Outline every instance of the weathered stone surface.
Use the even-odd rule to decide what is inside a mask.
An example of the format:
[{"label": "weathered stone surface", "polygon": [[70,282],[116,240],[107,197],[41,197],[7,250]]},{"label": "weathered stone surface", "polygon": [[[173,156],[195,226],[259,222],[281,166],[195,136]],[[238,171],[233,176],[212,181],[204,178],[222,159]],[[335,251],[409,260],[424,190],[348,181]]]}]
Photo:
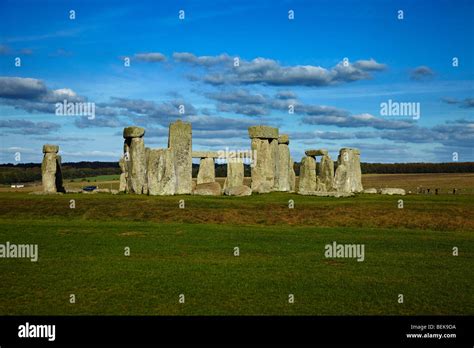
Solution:
[{"label": "weathered stone surface", "polygon": [[126,192],[127,188],[127,180],[125,172],[120,174],[119,191],[122,192]]},{"label": "weathered stone surface", "polygon": [[317,187],[316,172],[316,162],[314,158],[310,156],[306,156],[302,158],[300,167],[299,184],[299,188],[298,193],[303,194],[311,193],[312,192],[316,192]]},{"label": "weathered stone surface", "polygon": [[126,163],[125,158],[126,157],[122,156],[119,161],[119,166],[121,170],[122,173],[125,173],[126,171]]},{"label": "weathered stone surface", "polygon": [[107,188],[99,188],[95,190],[97,193],[111,193],[111,190]]},{"label": "weathered stone surface", "polygon": [[228,196],[250,196],[252,193],[252,189],[249,187],[245,185],[239,185],[241,186],[236,186],[227,188],[224,190],[224,194]]},{"label": "weathered stone surface", "polygon": [[406,193],[404,189],[398,188],[382,188],[380,191],[381,194],[392,195],[405,195]]},{"label": "weathered stone surface", "polygon": [[58,145],[46,144],[44,145],[43,146],[43,153],[58,153],[59,151],[59,147]]},{"label": "weathered stone surface", "polygon": [[172,150],[175,163],[176,183],[176,194],[192,194],[192,131],[191,124],[179,120],[174,123],[171,123],[169,129],[169,140],[168,147]]},{"label": "weathered stone surface", "polygon": [[293,164],[291,161],[290,153],[288,145],[285,143],[280,143],[278,146],[278,186],[277,191],[287,192],[291,190],[290,173],[293,168]]},{"label": "weathered stone surface", "polygon": [[279,180],[280,176],[279,169],[279,146],[278,139],[274,139],[270,140],[270,146],[271,154],[270,163],[272,167],[274,181],[273,179],[273,187],[272,191],[278,191],[279,185]]},{"label": "weathered stone surface", "polygon": [[124,128],[123,133],[123,137],[126,138],[130,138],[143,137],[145,133],[145,132],[144,128],[140,127],[133,126],[129,127]]},{"label": "weathered stone surface", "polygon": [[224,186],[224,190],[231,188],[236,187],[242,186],[244,181],[244,164],[241,160],[237,159],[227,160],[227,176],[225,180]]},{"label": "weathered stone surface", "polygon": [[289,182],[290,188],[289,192],[295,192],[296,190],[296,176],[294,168],[294,161],[292,157],[290,157],[290,161],[289,176]]},{"label": "weathered stone surface", "polygon": [[305,153],[308,156],[313,156],[311,157],[319,156],[323,156],[328,154],[328,150],[324,149],[313,149],[311,150],[306,150]]},{"label": "weathered stone surface", "polygon": [[126,192],[127,190],[127,179],[126,168],[127,164],[125,160],[125,157],[122,157],[119,161],[119,165],[121,169],[122,173],[120,174],[119,191],[120,192]]},{"label": "weathered stone surface", "polygon": [[334,163],[329,155],[323,155],[317,169],[317,173],[320,183],[320,191],[332,191],[334,184]]},{"label": "weathered stone surface", "polygon": [[50,145],[48,144],[43,146],[44,155],[41,168],[42,174],[42,184],[44,193],[48,193],[65,192],[63,185],[62,177],[61,162],[61,157],[57,153],[59,150],[59,146],[55,145]]},{"label": "weathered stone surface", "polygon": [[358,149],[344,148],[340,150],[338,158],[338,165],[335,176],[334,181],[334,185],[335,189],[339,192],[359,192],[363,191],[362,183],[361,178],[360,157],[360,153]]},{"label": "weathered stone surface", "polygon": [[173,153],[172,149],[149,149],[147,157],[147,170],[148,192],[149,195],[174,195],[176,191],[176,180]]},{"label": "weathered stone surface", "polygon": [[222,190],[220,184],[217,182],[212,182],[210,183],[197,184],[194,190],[194,195],[217,196],[222,194]]},{"label": "weathered stone surface", "polygon": [[258,184],[252,185],[252,192],[261,194],[264,193],[268,193],[273,191],[273,185],[272,185],[268,182],[261,182]]},{"label": "weathered stone surface", "polygon": [[252,126],[248,128],[249,136],[252,140],[254,138],[267,139],[278,139],[279,133],[278,128],[267,126]]},{"label": "weathered stone surface", "polygon": [[208,158],[201,158],[199,168],[197,179],[197,184],[200,185],[198,184],[210,183],[215,182],[215,171],[214,158],[210,157],[206,157]]},{"label": "weathered stone surface", "polygon": [[251,168],[251,187],[253,192],[262,193],[268,193],[273,189],[274,183],[274,164],[272,161],[273,156],[269,141],[266,139],[253,138],[251,142],[251,148],[257,155]]},{"label": "weathered stone surface", "polygon": [[43,191],[47,193],[53,193],[57,192],[55,183],[56,171],[56,154],[49,152],[44,154],[42,165],[42,181]]},{"label": "weathered stone surface", "polygon": [[127,192],[138,194],[142,194],[146,192],[146,154],[143,137],[135,137],[133,138],[127,138],[126,141],[128,149],[128,161],[126,161],[127,173]]},{"label": "weathered stone surface", "polygon": [[192,151],[192,158],[217,158],[219,157],[219,153],[218,152],[208,151]]},{"label": "weathered stone surface", "polygon": [[278,143],[280,144],[284,144],[288,145],[289,143],[289,136],[286,134],[280,134],[278,138]]},{"label": "weathered stone surface", "polygon": [[366,189],[365,189],[361,192],[368,194],[377,194],[378,192],[376,188],[368,188]]}]

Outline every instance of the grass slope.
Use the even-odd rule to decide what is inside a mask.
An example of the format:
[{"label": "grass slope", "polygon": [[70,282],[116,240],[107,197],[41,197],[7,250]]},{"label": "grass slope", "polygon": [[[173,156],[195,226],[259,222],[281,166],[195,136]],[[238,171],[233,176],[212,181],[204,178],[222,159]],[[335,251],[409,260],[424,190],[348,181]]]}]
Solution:
[{"label": "grass slope", "polygon": [[[306,315],[423,314],[474,314],[473,278],[474,241],[471,215],[474,201],[470,196],[404,196],[404,209],[397,209],[397,197],[363,195],[345,199],[309,197],[276,193],[243,198],[181,196],[177,197],[115,196],[103,194],[87,195],[37,196],[17,193],[0,193],[0,242],[39,244],[39,261],[34,263],[24,259],[0,259],[0,315],[47,314],[203,315],[298,314]],[[324,245],[333,242],[365,244],[365,262],[358,262],[354,259],[328,259],[324,257]],[[185,199],[186,209],[178,209],[178,199]],[[78,302],[70,305],[68,296],[74,293]],[[288,199],[295,200],[295,209],[287,209]],[[295,304],[288,304],[288,294],[295,294]],[[459,256],[451,256],[454,245],[460,249]],[[131,257],[124,256],[124,247],[131,247]],[[185,293],[185,304],[178,304],[178,296]],[[69,209],[70,199],[76,199],[76,209]],[[234,247],[240,247],[240,257],[233,256]],[[404,294],[404,304],[397,303],[398,294]]]}]

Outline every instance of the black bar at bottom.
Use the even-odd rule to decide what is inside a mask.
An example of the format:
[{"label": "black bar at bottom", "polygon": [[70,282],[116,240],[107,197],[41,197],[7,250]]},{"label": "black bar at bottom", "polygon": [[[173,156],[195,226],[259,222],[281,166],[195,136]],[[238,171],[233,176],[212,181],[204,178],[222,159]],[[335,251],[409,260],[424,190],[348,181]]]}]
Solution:
[{"label": "black bar at bottom", "polygon": [[[0,347],[6,348],[10,345],[21,344],[47,345],[52,344],[134,344],[163,344],[190,343],[197,344],[256,343],[293,344],[297,343],[352,344],[388,344],[431,345],[439,344],[448,345],[459,344],[472,346],[474,341],[472,316],[418,316],[414,317],[386,316],[301,317],[272,317],[268,316],[256,317],[145,317],[83,316],[41,317],[5,316],[0,318]],[[55,340],[50,342],[47,338],[19,337],[20,325],[55,325]],[[415,335],[422,334],[417,337],[408,335]]]}]

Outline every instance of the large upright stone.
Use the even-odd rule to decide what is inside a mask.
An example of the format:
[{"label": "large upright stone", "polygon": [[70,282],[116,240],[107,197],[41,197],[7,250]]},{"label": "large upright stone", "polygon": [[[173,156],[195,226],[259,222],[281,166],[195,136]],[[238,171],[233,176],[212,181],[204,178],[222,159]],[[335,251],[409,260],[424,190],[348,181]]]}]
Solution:
[{"label": "large upright stone", "polygon": [[316,163],[315,159],[311,156],[306,156],[302,158],[300,168],[299,183],[299,187],[298,194],[310,194],[315,192],[317,188],[316,169]]},{"label": "large upright stone", "polygon": [[290,157],[290,161],[289,176],[289,185],[290,189],[289,192],[295,192],[296,190],[296,176],[294,168],[294,161],[292,157]]},{"label": "large upright stone", "polygon": [[176,178],[175,173],[173,153],[171,149],[147,149],[147,170],[148,192],[149,195],[174,195],[176,188]]},{"label": "large upright stone", "polygon": [[251,148],[254,154],[251,169],[251,174],[252,180],[251,187],[253,192],[262,193],[266,193],[275,189],[275,179],[278,175],[278,165],[277,161],[278,155],[278,128],[266,126],[252,126],[248,128],[249,136],[251,139]]},{"label": "large upright stone", "polygon": [[360,154],[359,150],[350,148],[341,148],[338,158],[338,167],[337,167],[334,179],[334,186],[337,192],[344,192],[355,193],[363,191],[361,179]]},{"label": "large upright stone", "polygon": [[291,158],[288,143],[289,145],[289,139],[287,135],[280,135],[278,141],[278,152],[277,163],[278,167],[277,184],[278,184],[277,189],[279,191],[286,192],[291,191],[291,180],[294,180],[294,176],[291,176],[291,171],[294,175],[293,163]]},{"label": "large upright stone", "polygon": [[199,172],[198,170],[197,182],[198,186],[199,184],[210,183],[215,182],[215,169],[214,158],[210,157],[200,158]]},{"label": "large upright stone", "polygon": [[251,188],[253,192],[262,193],[267,193],[272,191],[274,184],[274,164],[272,161],[273,156],[269,141],[266,139],[253,138],[251,142],[251,148],[256,154],[256,160],[254,157],[251,169]]},{"label": "large upright stone", "polygon": [[65,192],[62,182],[61,161],[61,157],[57,154],[59,150],[59,146],[47,144],[43,146],[43,151],[44,155],[41,168],[42,172],[42,180],[43,192],[48,193]]},{"label": "large upright stone", "polygon": [[175,163],[174,162],[176,177],[176,194],[192,194],[192,131],[191,124],[179,120],[174,123],[171,123],[169,129],[169,140],[168,147],[172,150]]},{"label": "large upright stone", "polygon": [[244,164],[242,159],[237,158],[227,159],[227,176],[224,183],[224,190],[231,188],[242,186],[244,183]]},{"label": "large upright stone", "polygon": [[272,139],[268,142],[270,142],[270,146],[271,156],[270,162],[273,167],[272,170],[274,179],[273,182],[273,186],[272,190],[274,191],[278,191],[279,189],[280,172],[279,163],[279,146],[278,139]]},{"label": "large upright stone", "polygon": [[126,159],[124,155],[119,161],[119,165],[121,169],[120,179],[119,186],[119,192],[126,192],[127,188],[127,180]]},{"label": "large upright stone", "polygon": [[322,191],[332,191],[334,184],[334,163],[328,154],[322,156],[320,163],[318,167],[318,172],[317,174],[319,179],[320,185]]},{"label": "large upright stone", "polygon": [[126,151],[125,156],[127,160],[127,167],[128,172],[127,181],[127,189],[130,193],[141,194],[146,193],[147,186],[146,175],[146,155],[143,137],[145,132],[143,128],[139,127],[128,127],[124,129],[123,134],[125,141],[124,150]]}]

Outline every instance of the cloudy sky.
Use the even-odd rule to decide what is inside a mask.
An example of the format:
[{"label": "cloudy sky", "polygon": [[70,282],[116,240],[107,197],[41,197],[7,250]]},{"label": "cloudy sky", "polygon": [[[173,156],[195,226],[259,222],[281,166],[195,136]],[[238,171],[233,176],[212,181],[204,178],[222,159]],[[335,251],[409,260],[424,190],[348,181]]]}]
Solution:
[{"label": "cloudy sky", "polygon": [[[193,122],[193,149],[200,150],[248,149],[250,144],[246,127],[258,124],[271,125],[290,135],[290,149],[295,160],[299,161],[307,148],[327,148],[334,159],[340,147],[359,147],[364,162],[450,162],[455,151],[460,161],[474,161],[474,1],[279,1],[249,0],[227,1],[114,1],[1,1],[0,8],[0,163],[13,163],[17,152],[21,153],[21,162],[40,162],[42,143],[59,144],[64,162],[118,160],[122,151],[122,128],[136,124],[146,128],[145,143],[151,147],[166,147],[168,124],[179,118]],[[65,116],[56,114],[56,103],[95,103],[95,118],[85,115]],[[413,109],[403,115],[383,114],[381,105],[409,102]]]}]

